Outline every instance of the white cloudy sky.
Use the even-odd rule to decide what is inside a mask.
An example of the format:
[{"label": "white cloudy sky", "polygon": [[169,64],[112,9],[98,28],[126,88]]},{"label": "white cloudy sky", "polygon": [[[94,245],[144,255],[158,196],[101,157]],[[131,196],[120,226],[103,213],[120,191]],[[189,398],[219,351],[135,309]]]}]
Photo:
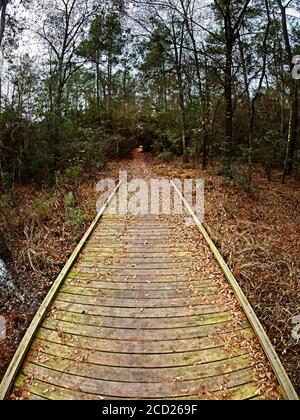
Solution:
[{"label": "white cloudy sky", "polygon": [[[16,0],[13,7],[12,4],[8,11],[11,15],[16,17],[17,19],[22,18],[26,19],[28,25],[31,25],[31,29],[23,31],[20,42],[20,45],[16,55],[14,50],[14,56],[20,56],[25,53],[29,54],[30,57],[37,62],[42,61],[46,58],[47,52],[42,42],[33,34],[31,30],[34,25],[34,21],[36,20],[36,16],[30,9],[26,11],[22,5],[22,0]],[[300,12],[298,12],[292,8],[288,8],[288,15],[298,18],[300,24]],[[7,64],[4,64],[3,69],[4,75],[7,70]],[[202,0],[208,4],[213,0]],[[132,25],[136,27],[136,23],[132,21]],[[61,0],[52,0],[54,3]],[[15,60],[19,60],[16,57]],[[135,12],[132,10],[133,14]]]}]

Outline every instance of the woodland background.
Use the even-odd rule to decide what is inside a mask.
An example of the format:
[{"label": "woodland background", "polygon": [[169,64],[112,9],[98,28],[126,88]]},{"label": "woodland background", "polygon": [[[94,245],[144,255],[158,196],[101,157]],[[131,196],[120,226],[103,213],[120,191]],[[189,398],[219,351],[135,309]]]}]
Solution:
[{"label": "woodland background", "polygon": [[[258,162],[265,166],[266,176],[270,178],[274,167],[282,169],[284,179],[294,170],[299,173],[300,156],[297,143],[299,82],[292,78],[293,56],[300,54],[299,31],[299,5],[297,1],[267,0],[230,1],[188,0],[114,1],[99,2],[91,0],[46,0],[41,3],[30,0],[16,1],[0,0],[2,22],[0,37],[0,46],[6,60],[1,81],[0,122],[0,164],[2,189],[7,192],[17,182],[33,181],[42,184],[52,184],[63,171],[71,172],[74,176],[82,170],[98,168],[109,158],[126,154],[138,140],[166,160],[174,155],[202,162],[203,169],[214,160],[222,161],[224,174],[236,178],[251,192],[253,165]],[[235,163],[247,165],[241,173],[235,167]]]}]

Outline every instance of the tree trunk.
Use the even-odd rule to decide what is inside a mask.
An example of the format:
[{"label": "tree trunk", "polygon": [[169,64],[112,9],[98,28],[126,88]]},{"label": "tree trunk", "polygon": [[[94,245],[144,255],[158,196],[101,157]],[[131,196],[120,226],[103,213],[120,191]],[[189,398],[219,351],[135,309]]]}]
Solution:
[{"label": "tree trunk", "polygon": [[182,151],[183,154],[187,148],[186,139],[186,115],[185,102],[183,81],[182,72],[183,45],[184,39],[184,25],[182,25],[180,38],[178,44],[178,37],[175,30],[175,22],[176,21],[172,20],[172,38],[174,50],[176,75],[177,79],[177,84],[179,96],[179,102],[181,122]]},{"label": "tree trunk", "polygon": [[[283,181],[285,183],[286,176],[292,174],[293,164],[293,160],[296,147],[297,138],[298,120],[298,87],[297,80],[293,80],[292,75],[290,77],[290,117],[288,134],[288,138],[286,150],[286,156],[284,164]],[[290,42],[286,11],[287,6],[283,6],[282,0],[277,0],[281,13],[281,17],[283,36],[285,44],[286,55],[290,69],[291,74],[293,70],[293,54]]]},{"label": "tree trunk", "polygon": [[186,149],[186,120],[185,109],[184,96],[182,83],[181,74],[179,80],[180,78],[179,88],[180,92],[179,93],[180,111],[181,117],[182,139],[182,143],[183,153]]},{"label": "tree trunk", "polygon": [[264,79],[266,74],[267,54],[267,43],[270,29],[271,25],[271,21],[269,9],[268,0],[265,0],[265,5],[267,13],[268,22],[265,33],[262,47],[263,51],[263,60],[262,71],[260,77],[258,86],[252,98],[251,97],[249,76],[246,62],[246,58],[244,52],[244,47],[239,34],[238,36],[240,53],[241,57],[244,80],[247,99],[248,107],[248,165],[247,188],[249,194],[252,190],[253,170],[253,150],[254,128],[256,108],[256,102],[259,97],[263,84]]},{"label": "tree trunk", "polygon": [[226,55],[225,78],[225,87],[224,91],[225,97],[226,126],[226,137],[225,156],[226,162],[230,164],[232,159],[233,149],[233,113],[232,90],[232,70],[233,60],[232,56],[233,52],[233,46],[231,42],[229,42],[226,49]]},{"label": "tree trunk", "polygon": [[8,248],[6,244],[6,242],[3,234],[0,231],[0,258],[4,260],[5,260],[11,257],[11,253]]},{"label": "tree trunk", "polygon": [[165,63],[164,61],[162,65],[163,79],[163,87],[164,105],[164,111],[167,112],[168,110],[168,105],[167,88],[167,81],[166,74]]},{"label": "tree trunk", "polygon": [[109,128],[112,129],[112,86],[112,58],[111,54],[109,54],[108,59],[108,118]]},{"label": "tree trunk", "polygon": [[127,69],[125,66],[123,73],[123,117],[125,120],[126,115],[127,101],[128,103],[127,92]]},{"label": "tree trunk", "polygon": [[1,5],[0,14],[1,12],[0,19],[0,48],[1,48],[4,35],[6,23],[6,11],[8,3],[8,0],[2,0]]},{"label": "tree trunk", "polygon": [[182,75],[181,70],[181,66],[177,64],[177,81],[179,93],[179,102],[181,121],[181,130],[182,144],[183,154],[187,146],[186,141],[186,117],[185,104],[184,93]]},{"label": "tree trunk", "polygon": [[210,120],[211,104],[210,106],[211,99],[210,90],[208,80],[208,69],[207,60],[205,57],[205,83],[203,95],[203,111],[202,109],[203,115],[203,156],[202,169],[205,170],[207,169],[208,157],[208,148],[210,141],[209,128],[210,124]]},{"label": "tree trunk", "polygon": [[298,119],[298,101],[299,103],[298,94],[298,90],[297,79],[293,83],[291,91],[291,107],[290,116],[289,129],[288,138],[284,168],[283,181],[284,182],[287,175],[291,175],[293,168],[293,160],[295,152],[297,139]]},{"label": "tree trunk", "polygon": [[101,97],[100,90],[100,67],[98,62],[96,65],[96,90],[97,112],[97,119],[99,124],[100,122],[100,115],[101,111],[100,106],[100,101]]},{"label": "tree trunk", "polygon": [[2,53],[1,52],[1,48],[5,30],[6,22],[6,11],[8,3],[8,0],[2,0],[1,4],[0,27],[0,113],[2,109],[2,77],[1,72],[2,74],[2,67],[1,69],[2,64],[1,61],[1,57]]},{"label": "tree trunk", "polygon": [[[1,71],[1,67],[0,68],[0,114],[2,110],[2,78]],[[1,60],[1,55],[0,58]],[[1,64],[0,65],[1,66]]]},{"label": "tree trunk", "polygon": [[[183,10],[184,16],[184,20],[192,45],[193,52],[195,63],[196,72],[198,84],[199,100],[200,110],[201,114],[202,136],[202,146],[203,150],[202,157],[202,168],[204,171],[207,167],[208,148],[209,138],[208,130],[209,120],[209,98],[204,94],[202,86],[201,75],[201,69],[196,40],[193,28],[191,22],[193,18],[189,19],[188,12],[189,6],[185,5],[184,1],[182,0],[180,2]],[[206,78],[207,80],[207,63],[205,63],[205,68]]]}]

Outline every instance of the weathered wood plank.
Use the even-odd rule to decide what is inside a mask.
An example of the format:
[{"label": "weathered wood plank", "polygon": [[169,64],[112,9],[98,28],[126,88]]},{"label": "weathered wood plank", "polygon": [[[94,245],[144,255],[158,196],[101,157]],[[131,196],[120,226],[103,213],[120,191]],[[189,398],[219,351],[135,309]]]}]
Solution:
[{"label": "weathered wood plank", "polygon": [[30,363],[26,363],[22,372],[28,376],[32,376],[38,380],[45,380],[46,376],[50,384],[64,387],[66,382],[71,390],[90,393],[103,396],[110,395],[122,398],[127,397],[136,399],[147,398],[176,397],[199,393],[199,389],[204,389],[208,392],[219,391],[224,384],[229,388],[249,383],[253,381],[252,369],[247,369],[229,374],[217,376],[217,377],[186,381],[176,381],[168,383],[134,383],[110,382],[97,379],[93,379],[60,372]]},{"label": "weathered wood plank", "polygon": [[28,360],[36,365],[44,367],[49,369],[82,377],[96,379],[113,382],[117,380],[118,382],[135,383],[152,383],[154,384],[165,383],[169,381],[188,381],[208,378],[225,375],[250,368],[252,364],[252,360],[248,356],[244,356],[228,359],[229,353],[225,351],[217,350],[210,352],[205,360],[201,359],[194,366],[187,365],[183,367],[171,367],[143,368],[136,368],[129,365],[129,367],[117,367],[78,361],[80,356],[69,359],[51,355],[48,353],[29,351]]},{"label": "weathered wood plank", "polygon": [[184,291],[189,290],[197,291],[200,289],[211,287],[215,285],[214,281],[210,280],[202,280],[190,282],[157,282],[153,283],[145,282],[128,282],[122,281],[118,282],[116,281],[110,282],[106,281],[106,282],[97,280],[89,279],[85,279],[67,278],[63,284],[73,286],[94,288],[100,290],[138,290],[147,292],[150,291],[180,290]]},{"label": "weathered wood plank", "polygon": [[131,290],[100,289],[96,287],[92,288],[87,284],[82,287],[78,285],[71,285],[65,284],[60,289],[61,293],[84,296],[115,298],[128,299],[143,299],[145,300],[154,299],[159,301],[167,299],[182,298],[189,298],[197,296],[203,296],[218,295],[218,289],[211,287],[204,287],[200,289],[190,289],[184,290],[180,289],[168,290],[135,290],[133,289]]},{"label": "weathered wood plank", "polygon": [[152,269],[146,268],[140,268],[136,267],[128,268],[127,269],[123,268],[101,267],[97,267],[96,264],[90,266],[86,266],[82,265],[77,270],[81,273],[89,273],[103,275],[107,275],[114,276],[112,275],[133,276],[152,276],[150,277],[159,276],[172,276],[177,275],[184,276],[188,276],[189,272],[189,269],[171,268]]},{"label": "weathered wood plank", "polygon": [[141,254],[135,254],[135,256],[130,255],[130,257],[126,256],[121,257],[117,257],[112,254],[110,260],[107,255],[103,255],[102,253],[98,252],[88,252],[90,253],[83,254],[80,261],[84,261],[89,264],[97,263],[103,266],[111,265],[115,264],[121,267],[132,268],[132,260],[138,266],[151,267],[155,266],[160,267],[172,267],[181,266],[181,264],[190,264],[189,260],[185,258],[181,257],[168,257],[168,254],[162,255],[162,258],[147,258],[147,256],[141,256]]},{"label": "weathered wood plank", "polygon": [[201,305],[190,307],[160,308],[158,313],[157,308],[145,308],[141,312],[141,308],[113,307],[96,306],[92,305],[72,303],[56,300],[53,308],[72,312],[109,317],[122,317],[134,319],[143,318],[166,318],[166,319],[178,317],[185,317],[221,312],[225,307],[219,304],[209,305]]},{"label": "weathered wood plank", "polygon": [[[175,328],[152,330],[139,330],[127,328],[128,329],[119,329],[102,326],[98,327],[85,325],[81,326],[75,323],[60,321],[46,319],[43,323],[43,327],[49,329],[60,332],[74,334],[87,337],[91,337],[101,339],[105,339],[116,340],[120,339],[128,341],[155,341],[174,340],[196,338],[206,337],[213,334],[229,331],[232,329],[232,323],[224,321],[209,325],[204,325],[200,327],[193,327]],[[240,327],[245,327],[246,323],[244,322]]]},{"label": "weathered wood plank", "polygon": [[130,318],[106,317],[94,315],[90,315],[85,313],[76,313],[58,310],[51,313],[51,319],[93,326],[101,326],[101,325],[112,328],[126,328],[130,327],[132,329],[159,329],[174,328],[193,327],[214,324],[217,322],[226,322],[232,320],[232,316],[229,312],[223,313],[215,313],[199,315],[189,317],[163,318],[165,317],[151,318],[142,318],[134,319]]},{"label": "weathered wood plank", "polygon": [[[125,341],[120,338],[116,340],[104,339],[99,340],[98,338],[80,336],[75,331],[75,334],[40,328],[37,334],[37,338],[50,341],[55,343],[64,344],[81,349],[96,350],[103,351],[107,353],[130,353],[135,355],[142,354],[167,354],[169,358],[173,354],[178,353],[195,352],[207,349],[224,346],[226,343],[224,337],[218,334],[208,337],[192,338],[172,340],[156,341],[130,341],[130,346],[128,346],[128,341]],[[236,329],[232,328],[230,332],[226,335],[229,341],[231,337],[236,337],[242,341],[253,337],[253,333],[251,329]]]},{"label": "weathered wood plank", "polygon": [[[46,395],[48,399],[57,400],[111,400],[118,399],[118,397],[107,396],[103,397],[97,395],[85,393],[55,386],[56,387],[51,386],[46,382],[38,381],[34,379],[29,384],[25,384],[26,377],[24,375],[20,375],[20,379],[28,391],[33,393],[34,392],[39,395],[43,400]],[[211,399],[216,400],[228,399],[233,400],[246,400],[251,399],[255,400],[262,399],[261,397],[254,397],[258,391],[257,384],[253,382],[243,385],[230,388],[225,392],[218,391],[208,394],[199,393],[199,394],[181,397],[175,397],[176,399],[193,400]],[[164,398],[159,397],[159,401],[164,401]],[[172,400],[172,398],[168,398],[168,400]],[[125,401],[126,398],[122,397]]]},{"label": "weathered wood plank", "polygon": [[[113,353],[103,352],[95,350],[81,349],[64,344],[55,343],[36,338],[32,346],[30,360],[38,364],[45,359],[44,354],[75,361],[111,367],[115,367],[131,369],[140,368],[153,369],[180,368],[175,376],[173,374],[168,377],[183,376],[187,365],[193,370],[192,375],[196,374],[198,366],[202,366],[206,376],[212,376],[226,372],[221,371],[227,366],[233,368],[229,371],[233,371],[251,366],[252,360],[246,353],[246,350],[239,349],[235,351],[227,349],[223,346],[199,350],[195,352],[184,352],[168,354],[155,354]],[[243,365],[247,362],[247,366]]]},{"label": "weathered wood plank", "polygon": [[194,274],[187,278],[184,274],[180,273],[175,275],[161,275],[163,274],[155,275],[149,273],[146,275],[135,274],[131,275],[125,275],[124,272],[117,272],[113,274],[108,270],[107,270],[109,274],[100,274],[96,272],[83,273],[83,272],[74,270],[68,275],[68,279],[89,280],[99,280],[108,282],[113,283],[117,283],[121,282],[126,283],[142,283],[146,284],[157,283],[168,283],[181,282],[187,285],[192,284],[196,281],[200,282],[207,279],[207,276],[196,275]]},{"label": "weathered wood plank", "polygon": [[200,296],[194,297],[181,298],[157,299],[134,299],[102,297],[98,297],[78,295],[64,293],[60,292],[57,296],[57,300],[72,303],[81,303],[90,305],[99,306],[141,308],[141,309],[148,308],[182,307],[199,306],[201,303],[206,304],[213,304],[217,303],[218,295],[208,295],[202,296],[202,300]]}]

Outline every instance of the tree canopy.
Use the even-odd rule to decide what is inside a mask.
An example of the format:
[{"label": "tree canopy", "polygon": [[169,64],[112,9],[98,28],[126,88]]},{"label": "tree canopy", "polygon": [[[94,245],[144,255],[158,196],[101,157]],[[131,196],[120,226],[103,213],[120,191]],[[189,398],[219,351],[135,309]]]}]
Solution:
[{"label": "tree canopy", "polygon": [[126,152],[138,141],[154,153],[176,155],[199,161],[204,169],[214,160],[222,163],[224,174],[235,177],[235,164],[243,164],[246,168],[244,174],[247,188],[251,189],[253,167],[257,162],[265,165],[267,177],[271,177],[273,167],[282,168],[283,180],[299,169],[299,95],[298,82],[294,77],[295,56],[300,52],[299,4],[295,1],[269,0],[244,0],[234,2],[229,0],[147,0],[122,2],[109,0],[100,3],[93,0],[48,0],[38,4],[30,0],[21,2],[2,0],[0,4],[0,46],[6,61],[0,88],[0,163],[2,183],[34,179],[49,183],[56,171],[74,163],[91,167],[108,156]]}]

